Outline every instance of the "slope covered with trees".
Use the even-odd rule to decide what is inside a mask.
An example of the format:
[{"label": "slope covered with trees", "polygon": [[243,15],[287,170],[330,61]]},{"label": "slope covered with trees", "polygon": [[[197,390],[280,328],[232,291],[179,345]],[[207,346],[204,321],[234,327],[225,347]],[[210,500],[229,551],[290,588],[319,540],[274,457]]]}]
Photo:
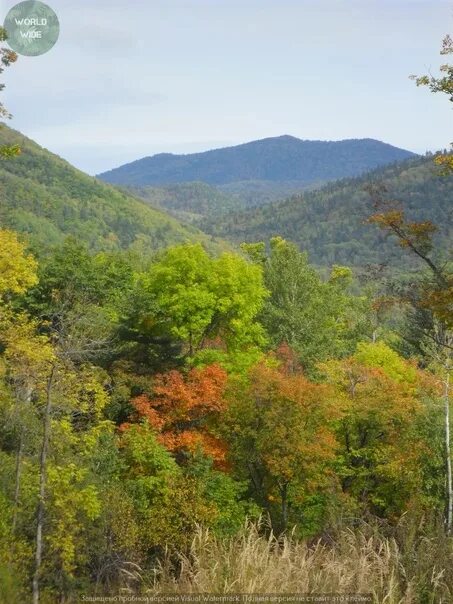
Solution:
[{"label": "slope covered with trees", "polygon": [[229,212],[243,209],[246,205],[246,201],[240,196],[223,192],[217,188],[202,182],[191,182],[158,187],[152,186],[126,186],[120,188],[142,199],[154,207],[162,209],[186,223],[199,224],[207,217],[214,218]]},{"label": "slope covered with trees", "polygon": [[0,146],[21,148],[20,155],[3,159],[0,165],[0,223],[17,231],[26,233],[35,247],[46,247],[61,243],[69,235],[87,243],[92,249],[116,249],[134,247],[142,250],[158,248],[173,243],[191,240],[208,240],[200,232],[189,226],[184,226],[164,212],[150,207],[137,198],[120,191],[77,170],[65,161],[39,146],[19,133],[3,125],[0,131]]},{"label": "slope covered with trees", "polygon": [[313,262],[325,266],[334,263],[345,263],[359,266],[391,260],[398,262],[398,255],[386,236],[365,223],[372,209],[370,195],[366,189],[371,185],[379,184],[388,188],[388,195],[397,200],[411,218],[419,221],[431,219],[439,226],[437,239],[441,247],[446,248],[452,239],[452,217],[453,179],[443,175],[430,156],[375,170],[360,178],[348,179],[327,185],[320,189],[298,195],[283,201],[205,221],[201,225],[205,231],[237,242],[266,240],[273,236],[280,235],[298,244],[300,248],[308,252]]},{"label": "slope covered with trees", "polygon": [[199,226],[204,224],[206,220],[212,221],[222,217],[226,214],[264,205],[274,201],[282,200],[289,196],[301,193],[302,190],[315,189],[318,185],[305,186],[297,182],[277,182],[252,180],[250,181],[243,181],[217,186],[209,185],[203,182],[190,182],[168,185],[152,186],[148,185],[138,186],[121,186],[120,188],[142,199],[154,207],[163,209],[183,222]]}]

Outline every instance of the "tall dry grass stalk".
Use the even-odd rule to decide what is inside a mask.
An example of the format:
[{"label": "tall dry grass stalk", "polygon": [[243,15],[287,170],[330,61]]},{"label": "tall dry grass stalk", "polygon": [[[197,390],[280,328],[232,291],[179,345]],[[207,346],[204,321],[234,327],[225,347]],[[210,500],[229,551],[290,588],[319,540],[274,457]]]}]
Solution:
[{"label": "tall dry grass stalk", "polygon": [[162,560],[155,572],[155,579],[143,590],[147,593],[267,593],[371,593],[375,602],[390,604],[445,604],[453,602],[453,543],[441,533],[424,538],[417,531],[399,527],[391,537],[375,526],[363,524],[358,528],[340,530],[334,537],[322,538],[312,543],[297,540],[292,534],[277,540],[273,535],[265,536],[259,526],[249,525],[238,535],[229,539],[218,539],[208,531],[200,529],[194,538],[189,554],[175,557],[169,555]]}]

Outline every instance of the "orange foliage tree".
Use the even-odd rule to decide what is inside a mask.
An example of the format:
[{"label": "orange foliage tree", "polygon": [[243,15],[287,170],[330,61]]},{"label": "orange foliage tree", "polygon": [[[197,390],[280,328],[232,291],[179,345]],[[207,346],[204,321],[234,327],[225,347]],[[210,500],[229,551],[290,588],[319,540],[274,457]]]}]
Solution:
[{"label": "orange foliage tree", "polygon": [[279,367],[276,359],[272,357],[254,367],[250,374],[248,383],[235,388],[222,424],[228,439],[230,454],[237,472],[251,481],[254,495],[259,503],[269,511],[275,531],[284,531],[292,520],[297,521],[297,515],[292,513],[295,508],[301,508],[311,496],[320,492],[334,479],[327,467],[335,455],[336,443],[331,423],[342,414],[332,397],[329,386],[313,383],[297,370],[293,363],[288,363],[288,348],[284,347],[282,362]]},{"label": "orange foliage tree", "polygon": [[[188,453],[194,453],[198,450],[212,457],[218,466],[224,465],[226,452],[225,445],[214,433],[214,424],[225,407],[224,393],[227,379],[227,373],[216,364],[200,368],[193,368],[186,375],[176,370],[155,376],[153,396],[141,395],[131,400],[134,408],[133,420],[146,420],[157,432],[159,442],[181,459]],[[123,424],[122,428],[127,430],[128,424]]]}]

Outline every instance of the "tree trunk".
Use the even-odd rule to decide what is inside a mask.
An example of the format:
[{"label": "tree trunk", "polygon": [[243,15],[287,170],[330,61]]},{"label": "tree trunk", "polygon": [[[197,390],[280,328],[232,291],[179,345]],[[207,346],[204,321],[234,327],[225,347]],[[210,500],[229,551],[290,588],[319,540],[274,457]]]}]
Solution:
[{"label": "tree trunk", "polygon": [[[25,428],[23,424],[20,431],[18,448],[16,454],[15,481],[14,504],[14,508],[12,524],[12,530],[15,531],[17,520],[19,504],[20,492],[21,471],[23,451],[25,435]],[[32,392],[32,388],[27,386],[25,390],[24,402],[28,406],[31,402]]]},{"label": "tree trunk", "polygon": [[46,396],[46,403],[44,419],[44,428],[42,446],[40,458],[40,466],[39,495],[37,511],[36,545],[35,558],[35,571],[33,579],[33,604],[39,604],[39,583],[42,559],[42,543],[46,488],[46,467],[51,425],[52,397],[52,389],[55,371],[55,367],[52,367],[47,383]]},{"label": "tree trunk", "polygon": [[282,527],[282,532],[286,532],[288,524],[288,500],[287,496],[288,484],[287,482],[279,487],[281,498],[281,505]]},{"label": "tree trunk", "polygon": [[447,484],[447,534],[451,534],[452,530],[453,514],[453,497],[452,474],[451,452],[450,441],[450,416],[449,393],[449,374],[448,367],[444,383],[444,400],[445,422],[445,446],[446,450]]},{"label": "tree trunk", "polygon": [[22,427],[20,432],[18,448],[16,454],[15,481],[14,504],[14,509],[12,523],[12,527],[13,533],[16,528],[18,511],[20,492],[21,467],[22,463],[22,458],[24,435],[24,428]]},{"label": "tree trunk", "polygon": [[190,331],[189,334],[189,356],[192,357],[193,355],[193,338],[192,331]]}]

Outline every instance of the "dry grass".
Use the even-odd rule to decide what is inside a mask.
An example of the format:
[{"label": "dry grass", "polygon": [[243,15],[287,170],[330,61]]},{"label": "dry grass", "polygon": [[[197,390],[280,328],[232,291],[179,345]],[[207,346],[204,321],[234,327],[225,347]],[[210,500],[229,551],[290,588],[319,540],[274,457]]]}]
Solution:
[{"label": "dry grass", "polygon": [[155,577],[143,591],[154,594],[165,592],[184,593],[340,593],[371,593],[375,602],[390,604],[445,604],[453,602],[453,541],[444,536],[441,530],[427,538],[422,530],[399,526],[391,535],[385,535],[381,527],[362,524],[359,528],[342,530],[333,537],[325,537],[313,543],[298,540],[291,536],[280,539],[262,534],[260,527],[249,525],[236,537],[221,541],[207,531],[200,529],[195,537],[189,555],[178,555],[176,563],[174,557],[168,555],[154,572]]}]

